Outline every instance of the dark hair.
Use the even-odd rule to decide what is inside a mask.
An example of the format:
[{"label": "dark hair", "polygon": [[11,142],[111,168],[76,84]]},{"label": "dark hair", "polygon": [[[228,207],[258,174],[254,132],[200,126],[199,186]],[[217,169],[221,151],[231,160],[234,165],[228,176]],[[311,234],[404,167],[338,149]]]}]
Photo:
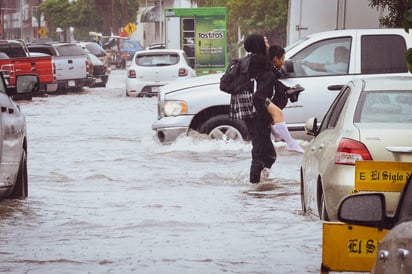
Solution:
[{"label": "dark hair", "polygon": [[281,58],[285,53],[285,52],[284,48],[278,45],[271,45],[268,52],[270,60],[271,60],[275,57]]},{"label": "dark hair", "polygon": [[246,38],[244,43],[244,47],[247,52],[253,53],[259,55],[266,55],[266,46],[264,38],[264,36],[260,34],[251,34]]}]

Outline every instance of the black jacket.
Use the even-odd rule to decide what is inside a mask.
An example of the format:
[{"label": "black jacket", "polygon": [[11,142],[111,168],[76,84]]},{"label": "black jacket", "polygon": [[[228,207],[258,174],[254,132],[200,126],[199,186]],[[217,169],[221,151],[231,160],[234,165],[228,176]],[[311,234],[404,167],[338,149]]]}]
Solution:
[{"label": "black jacket", "polygon": [[256,115],[262,119],[270,126],[272,119],[266,108],[265,103],[266,98],[272,98],[273,94],[273,88],[277,78],[273,70],[273,66],[270,62],[266,55],[255,55],[252,59],[249,68],[250,77],[255,79],[257,84],[255,94],[254,92],[253,100],[256,111]]}]

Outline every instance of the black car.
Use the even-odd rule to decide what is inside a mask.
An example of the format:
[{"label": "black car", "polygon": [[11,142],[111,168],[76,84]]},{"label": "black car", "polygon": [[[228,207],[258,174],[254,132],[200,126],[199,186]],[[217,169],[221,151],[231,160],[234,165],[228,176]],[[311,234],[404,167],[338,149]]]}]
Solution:
[{"label": "black car", "polygon": [[108,76],[106,68],[99,58],[94,55],[89,53],[88,55],[89,67],[89,75],[91,79],[89,81],[89,87],[106,87],[106,85],[108,81]]}]

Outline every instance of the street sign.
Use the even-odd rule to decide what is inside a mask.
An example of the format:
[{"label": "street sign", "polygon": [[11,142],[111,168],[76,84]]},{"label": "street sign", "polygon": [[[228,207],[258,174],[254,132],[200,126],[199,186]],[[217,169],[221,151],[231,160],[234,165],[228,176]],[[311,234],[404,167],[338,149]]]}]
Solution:
[{"label": "street sign", "polygon": [[41,38],[46,38],[47,30],[45,27],[41,27],[38,31],[38,35],[39,34]]},{"label": "street sign", "polygon": [[133,34],[136,30],[136,26],[132,23],[130,22],[124,26],[124,30],[130,35]]}]

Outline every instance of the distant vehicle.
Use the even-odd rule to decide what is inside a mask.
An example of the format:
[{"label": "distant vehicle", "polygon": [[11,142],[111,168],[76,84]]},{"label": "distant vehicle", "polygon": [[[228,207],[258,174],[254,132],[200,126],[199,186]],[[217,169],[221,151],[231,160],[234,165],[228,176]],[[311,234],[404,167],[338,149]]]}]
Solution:
[{"label": "distant vehicle", "polygon": [[145,49],[147,50],[160,49],[164,49],[166,48],[165,43],[154,43],[150,45]]},{"label": "distant vehicle", "polygon": [[[300,169],[302,210],[317,215],[323,220],[336,220],[339,201],[347,194],[355,191],[355,162],[360,161],[412,162],[412,76],[387,77],[359,79],[350,82],[341,90],[325,115],[319,129],[315,118],[310,118],[306,125],[308,133],[315,136],[306,149],[302,159]],[[393,213],[398,202],[399,192],[388,192],[384,192],[386,197],[388,214]]]},{"label": "distant vehicle", "polygon": [[76,44],[74,43],[54,42],[44,44],[32,44],[28,45],[29,52],[35,52],[44,53],[52,56],[56,69],[56,78],[58,85],[58,91],[78,91],[82,88],[89,85],[87,52]]},{"label": "distant vehicle", "polygon": [[79,44],[83,49],[87,50],[87,51],[100,59],[102,63],[105,63],[105,61],[107,57],[107,53],[98,43],[89,41],[87,42],[79,42]]},{"label": "distant vehicle", "polygon": [[[40,86],[39,93],[51,92],[55,92],[58,86],[55,77],[55,73],[56,73],[52,58],[51,56],[42,54],[33,54],[28,51],[25,44],[23,42],[16,40],[0,40],[0,69],[9,71],[9,80],[7,85],[11,86],[15,86],[15,78],[17,75],[30,74],[35,74],[39,76]],[[31,97],[32,95],[24,94],[23,97]]]},{"label": "distant vehicle", "polygon": [[28,193],[27,155],[27,149],[26,122],[25,117],[18,106],[13,102],[12,97],[18,94],[28,94],[38,92],[40,86],[38,76],[33,74],[17,75],[15,81],[15,86],[7,88],[5,84],[2,73],[0,73],[0,103],[2,111],[0,113],[0,120],[3,121],[0,125],[0,143],[1,147],[0,162],[0,200],[7,198],[12,198],[23,199],[27,197]]},{"label": "distant vehicle", "polygon": [[379,242],[377,256],[371,273],[391,274],[396,273],[403,274],[412,273],[412,258],[411,254],[412,230],[412,175],[410,175],[408,181],[404,187],[399,200],[394,216],[387,215],[385,195],[379,192],[371,193],[354,194],[345,197],[341,202],[338,209],[338,220],[348,224],[359,225],[378,228],[379,229],[390,229],[384,237]]},{"label": "distant vehicle", "polygon": [[121,53],[126,53],[128,57],[127,56],[128,60],[131,60],[136,52],[143,50],[144,50],[143,46],[141,45],[139,41],[135,40],[127,39],[120,39],[120,49]]},{"label": "distant vehicle", "polygon": [[[405,55],[406,49],[412,47],[412,33],[408,34],[402,29],[354,29],[325,32],[313,34],[286,48],[286,55],[285,74],[281,80],[286,86],[302,85],[306,89],[300,94],[298,102],[293,103],[289,102],[283,111],[289,131],[296,134],[304,134],[304,125],[309,117],[318,117],[319,122],[338,93],[342,85],[353,79],[360,78],[379,77],[391,75],[410,75],[407,70]],[[194,130],[214,138],[227,138],[235,140],[249,140],[246,124],[242,121],[231,121],[228,116],[229,110],[230,96],[219,89],[219,81],[222,74],[214,74],[209,76],[202,76],[187,80],[177,82],[161,88],[160,99],[158,106],[158,119],[152,124],[152,128],[156,133],[159,140],[166,143],[173,142],[179,136]],[[341,73],[313,71],[303,64],[309,62],[327,64],[334,62],[334,52],[337,47],[345,47],[349,52],[345,71]],[[386,55],[381,52],[391,53]]]},{"label": "distant vehicle", "polygon": [[89,87],[106,87],[106,85],[108,81],[108,77],[107,70],[105,66],[98,57],[90,53],[88,54],[89,66],[89,74],[92,79],[89,82]]},{"label": "distant vehicle", "polygon": [[135,54],[130,65],[127,69],[126,90],[126,95],[135,97],[140,96],[154,96],[158,94],[159,87],[177,80],[190,78],[196,76],[195,72],[188,64],[185,52],[183,50],[162,49],[158,50],[150,50],[140,51]]}]

